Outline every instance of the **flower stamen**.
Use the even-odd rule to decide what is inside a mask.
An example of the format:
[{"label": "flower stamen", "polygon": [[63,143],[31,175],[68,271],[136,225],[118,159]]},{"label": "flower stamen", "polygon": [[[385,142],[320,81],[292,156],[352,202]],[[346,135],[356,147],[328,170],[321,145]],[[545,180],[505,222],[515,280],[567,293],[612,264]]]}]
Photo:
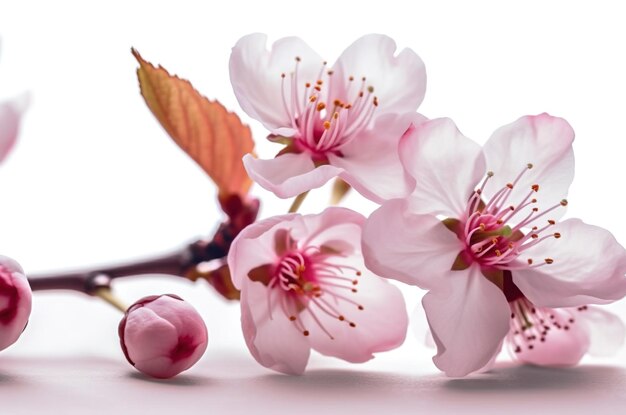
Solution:
[{"label": "flower stamen", "polygon": [[[533,196],[539,192],[540,184],[531,185],[529,191],[517,203],[506,206],[506,203],[526,173],[533,168],[533,163],[528,163],[512,182],[506,183],[503,187],[492,193],[492,197],[484,204],[481,199],[490,180],[495,175],[489,170],[468,201],[466,212],[466,218],[463,224],[464,233],[458,236],[465,242],[467,256],[488,269],[494,268],[503,269],[517,269],[547,265],[553,263],[552,259],[535,264],[530,259],[528,264],[513,263],[522,252],[552,238],[559,239],[562,235],[557,232],[549,234],[543,233],[551,226],[555,224],[555,220],[548,220],[548,224],[540,229],[532,224],[556,209],[567,205],[568,201],[564,200],[542,212],[537,208],[538,199]],[[508,225],[519,215],[523,215],[521,221]]]}]

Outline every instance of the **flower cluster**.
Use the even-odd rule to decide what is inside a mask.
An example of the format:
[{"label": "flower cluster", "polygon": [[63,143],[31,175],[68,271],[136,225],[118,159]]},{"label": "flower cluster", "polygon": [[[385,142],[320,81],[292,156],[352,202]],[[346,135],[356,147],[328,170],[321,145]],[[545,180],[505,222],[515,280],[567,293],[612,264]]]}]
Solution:
[{"label": "flower cluster", "polygon": [[230,64],[231,82],[242,109],[269,129],[269,140],[284,145],[275,158],[263,161],[248,154],[243,160],[250,178],[282,199],[303,194],[337,176],[370,200],[382,205],[367,219],[347,209],[330,208],[317,215],[292,214],[270,218],[249,226],[234,240],[228,259],[234,285],[241,290],[242,326],[248,347],[258,363],[285,373],[302,373],[311,350],[359,363],[401,344],[407,324],[405,306],[397,289],[384,281],[388,278],[429,290],[422,301],[437,351],[434,363],[449,376],[464,376],[490,367],[505,344],[517,361],[541,365],[574,365],[587,353],[607,353],[615,350],[624,340],[624,326],[617,317],[589,304],[606,304],[626,296],[626,251],[607,230],[574,219],[560,220],[568,204],[566,196],[574,175],[573,130],[565,120],[545,114],[524,117],[497,130],[483,148],[462,134],[449,118],[429,120],[415,112],[425,93],[426,79],[423,61],[409,48],[396,55],[396,44],[387,36],[371,35],[356,40],[331,67],[298,38],[281,38],[268,51],[264,34],[244,36],[233,49]]},{"label": "flower cluster", "polygon": [[[567,195],[574,176],[573,128],[563,119],[546,114],[523,117],[495,131],[483,147],[463,135],[450,118],[429,119],[416,112],[425,95],[426,73],[422,60],[409,48],[397,53],[395,41],[384,35],[367,35],[353,42],[331,66],[297,37],[279,39],[268,49],[265,35],[253,34],[239,40],[230,57],[230,79],[242,110],[268,128],[268,140],[283,146],[272,159],[258,159],[252,152],[250,129],[218,102],[205,99],[187,82],[142,59],[138,52],[140,87],[148,105],[171,136],[217,184],[219,202],[228,219],[217,230],[212,240],[196,242],[181,253],[154,261],[62,277],[63,284],[109,301],[125,313],[119,325],[120,346],[128,362],[140,371],[155,378],[169,378],[193,366],[207,349],[208,333],[200,314],[180,297],[169,294],[142,298],[127,309],[110,294],[111,278],[155,271],[206,279],[227,299],[240,299],[242,331],[249,351],[262,366],[287,374],[303,374],[312,350],[358,364],[403,344],[409,322],[403,295],[392,279],[427,291],[422,301],[436,353],[433,363],[449,376],[464,376],[491,368],[503,348],[518,362],[550,366],[576,365],[585,354],[608,355],[623,344],[626,328],[618,317],[594,305],[616,301],[626,296],[626,252],[609,231],[574,219],[562,219],[568,206]],[[27,324],[31,307],[31,288],[18,263],[0,255],[0,351],[16,341]],[[319,213],[302,215],[296,212],[307,194],[334,179],[337,204],[351,187],[379,206],[368,218],[348,208],[330,207]],[[260,203],[248,195],[251,179],[280,198],[297,197],[288,214],[256,221]],[[15,143],[23,105],[16,102],[0,104],[0,163]],[[34,289],[59,288],[40,279],[31,279]]]}]

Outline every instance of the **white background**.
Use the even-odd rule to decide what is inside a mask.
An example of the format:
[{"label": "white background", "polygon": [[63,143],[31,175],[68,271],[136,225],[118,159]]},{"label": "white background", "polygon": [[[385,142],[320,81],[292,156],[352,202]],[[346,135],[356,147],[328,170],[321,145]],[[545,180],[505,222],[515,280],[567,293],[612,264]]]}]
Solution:
[{"label": "white background", "polygon": [[[286,35],[299,35],[330,62],[357,37],[373,31],[393,36],[400,48],[411,47],[425,60],[428,76],[427,95],[419,111],[429,117],[451,116],[464,134],[483,143],[494,129],[523,115],[545,112],[566,118],[576,130],[576,177],[570,192],[568,215],[610,229],[621,243],[626,243],[626,218],[624,214],[624,165],[626,101],[626,14],[617,1],[411,2],[387,0],[350,2],[327,1],[175,2],[66,2],[0,1],[0,97],[7,98],[29,90],[32,99],[16,150],[0,168],[0,253],[16,258],[29,273],[126,260],[166,251],[200,236],[210,234],[221,217],[215,207],[215,187],[163,131],[140,98],[130,46],[136,47],[146,59],[190,80],[205,96],[216,98],[251,124],[261,157],[274,155],[278,146],[266,143],[264,128],[241,112],[229,85],[228,64],[230,49],[242,35],[256,31],[268,33],[271,41]],[[70,294],[37,293],[30,324],[20,341],[2,356],[104,356],[122,360],[115,333],[120,314],[99,301]],[[211,342],[207,355],[226,349],[243,349],[237,304],[227,304],[201,283],[196,285],[171,278],[141,278],[115,286],[127,303],[147,294],[175,292],[190,300],[206,318]],[[410,336],[404,347],[376,360],[404,360],[408,368],[431,367],[429,352]],[[253,190],[263,201],[262,217],[285,212],[289,204],[257,187]],[[319,212],[327,201],[328,189],[313,191],[301,211]],[[374,206],[354,194],[343,204],[367,214]],[[405,289],[410,310],[419,302],[417,289]],[[624,316],[626,303],[610,306]],[[620,364],[623,354],[607,363]],[[323,367],[331,358],[318,360]]]}]

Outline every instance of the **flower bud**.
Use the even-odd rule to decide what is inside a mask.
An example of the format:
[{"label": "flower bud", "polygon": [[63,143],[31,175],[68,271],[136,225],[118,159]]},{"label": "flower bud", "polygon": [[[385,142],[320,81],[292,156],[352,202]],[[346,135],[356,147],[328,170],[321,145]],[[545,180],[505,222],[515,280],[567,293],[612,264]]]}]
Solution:
[{"label": "flower bud", "polygon": [[194,365],[200,358],[206,349],[208,341],[207,329],[199,313],[190,305],[176,295],[167,294],[158,296],[150,296],[141,299],[129,307],[120,323],[118,330],[122,349],[128,361],[138,370],[150,376],[157,378],[170,378]]},{"label": "flower bud", "polygon": [[16,262],[8,257],[0,256],[0,351],[15,343],[27,325],[31,310],[32,298],[31,289],[20,265]]}]

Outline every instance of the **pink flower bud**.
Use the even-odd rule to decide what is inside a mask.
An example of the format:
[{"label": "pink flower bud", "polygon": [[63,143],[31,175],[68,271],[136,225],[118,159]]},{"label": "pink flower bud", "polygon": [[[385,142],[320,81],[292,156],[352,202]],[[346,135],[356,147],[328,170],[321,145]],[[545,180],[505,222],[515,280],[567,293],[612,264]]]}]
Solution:
[{"label": "pink flower bud", "polygon": [[138,370],[150,376],[157,378],[170,378],[191,367],[200,359],[206,349],[208,341],[207,329],[199,313],[190,305],[176,295],[167,294],[158,296],[149,296],[141,299],[129,307],[119,325],[119,334],[122,349],[128,361]]},{"label": "pink flower bud", "polygon": [[18,263],[8,257],[0,256],[0,351],[15,343],[27,325],[31,310],[32,298],[30,287],[21,267]]}]

